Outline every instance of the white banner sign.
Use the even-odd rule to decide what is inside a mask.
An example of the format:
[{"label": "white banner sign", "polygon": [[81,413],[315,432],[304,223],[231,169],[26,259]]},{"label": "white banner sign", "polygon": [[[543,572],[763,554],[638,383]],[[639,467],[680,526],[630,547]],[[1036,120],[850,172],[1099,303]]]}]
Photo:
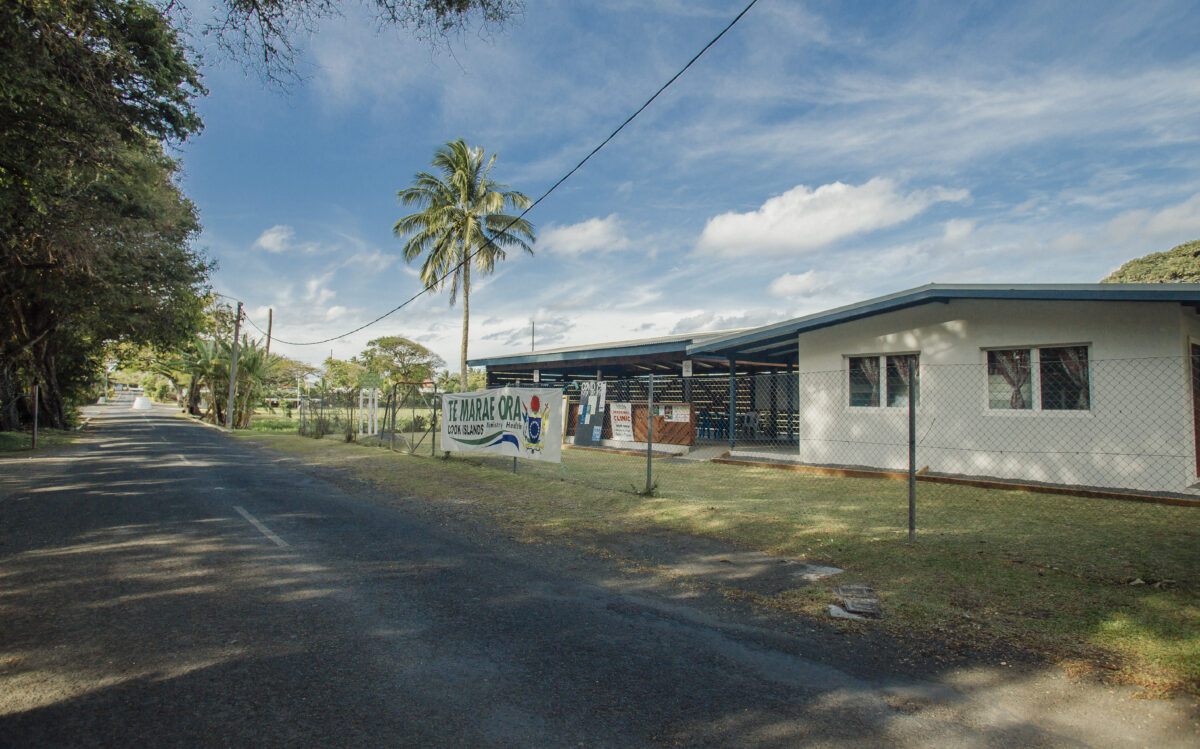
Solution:
[{"label": "white banner sign", "polygon": [[562,393],[556,389],[506,388],[442,395],[441,443],[443,451],[480,452],[552,462],[561,462],[562,434]]},{"label": "white banner sign", "polygon": [[614,402],[610,404],[611,423],[613,440],[633,442],[634,438],[632,416],[632,404]]}]

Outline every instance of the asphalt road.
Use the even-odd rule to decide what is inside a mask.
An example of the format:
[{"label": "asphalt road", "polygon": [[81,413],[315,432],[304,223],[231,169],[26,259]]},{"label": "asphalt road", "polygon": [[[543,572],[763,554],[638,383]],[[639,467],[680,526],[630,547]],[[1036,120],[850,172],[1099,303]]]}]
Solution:
[{"label": "asphalt road", "polygon": [[0,458],[0,746],[649,746],[1188,746],[1197,742],[1196,713],[1188,703],[1145,700],[1048,675],[969,668],[928,680],[900,676],[870,658],[840,660],[817,633],[799,637],[688,597],[685,591],[633,579],[614,565],[569,549],[520,544],[478,527],[364,501],[361,491],[162,411],[136,412],[120,402],[91,410],[95,417],[82,443],[38,455]]}]

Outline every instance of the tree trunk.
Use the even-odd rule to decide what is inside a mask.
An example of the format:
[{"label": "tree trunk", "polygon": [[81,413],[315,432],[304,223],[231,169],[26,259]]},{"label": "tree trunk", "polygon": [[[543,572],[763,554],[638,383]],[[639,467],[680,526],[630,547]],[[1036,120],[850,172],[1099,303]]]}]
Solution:
[{"label": "tree trunk", "polygon": [[200,383],[197,377],[193,374],[191,377],[188,389],[188,394],[186,408],[187,413],[191,415],[200,415],[199,405],[200,397]]},{"label": "tree trunk", "polygon": [[0,363],[0,431],[11,431],[19,429],[20,423],[17,407],[17,396],[16,389],[13,383],[14,361],[7,359]]},{"label": "tree trunk", "polygon": [[468,367],[467,363],[468,347],[469,309],[470,276],[471,258],[468,250],[464,246],[463,281],[462,291],[463,309],[463,322],[461,352],[461,363],[460,392],[468,392]]},{"label": "tree trunk", "polygon": [[65,405],[57,376],[54,347],[51,339],[46,339],[34,347],[34,370],[40,386],[38,402],[39,422],[49,428],[62,429],[66,428]]}]

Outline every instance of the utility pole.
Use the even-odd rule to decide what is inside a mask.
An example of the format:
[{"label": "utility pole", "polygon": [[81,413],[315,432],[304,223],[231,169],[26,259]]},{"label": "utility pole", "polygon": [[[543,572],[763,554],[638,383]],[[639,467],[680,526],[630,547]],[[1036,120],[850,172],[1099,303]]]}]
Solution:
[{"label": "utility pole", "polygon": [[236,389],[238,350],[243,304],[239,300],[235,321],[230,370],[230,381],[226,419],[226,428],[233,429],[233,417]]},{"label": "utility pole", "polygon": [[535,339],[536,325],[535,321],[531,319],[531,351],[536,351]]},{"label": "utility pole", "polygon": [[269,357],[272,336],[273,316],[273,308],[269,308],[268,327],[265,352]]}]

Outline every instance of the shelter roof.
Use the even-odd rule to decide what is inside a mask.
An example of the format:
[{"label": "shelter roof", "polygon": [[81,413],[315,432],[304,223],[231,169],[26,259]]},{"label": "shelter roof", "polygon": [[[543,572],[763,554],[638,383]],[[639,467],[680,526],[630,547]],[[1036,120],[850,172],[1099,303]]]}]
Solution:
[{"label": "shelter roof", "polygon": [[677,354],[683,359],[690,345],[742,333],[746,329],[681,334],[531,351],[516,354],[468,360],[468,365],[494,367],[500,366],[554,364],[564,362],[583,362],[592,360],[667,354]]}]

